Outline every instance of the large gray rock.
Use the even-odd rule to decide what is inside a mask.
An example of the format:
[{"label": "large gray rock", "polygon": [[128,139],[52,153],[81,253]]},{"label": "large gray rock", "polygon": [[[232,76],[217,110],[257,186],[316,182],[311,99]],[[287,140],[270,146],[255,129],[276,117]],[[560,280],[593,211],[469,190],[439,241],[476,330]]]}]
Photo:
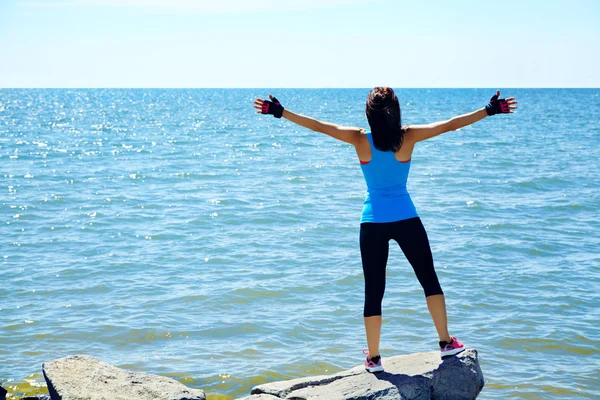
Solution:
[{"label": "large gray rock", "polygon": [[30,396],[21,398],[20,400],[52,400],[50,396],[46,395],[39,395],[37,396]]},{"label": "large gray rock", "polygon": [[257,395],[252,395],[241,398],[235,399],[238,400],[280,400],[280,398],[272,395],[264,394],[259,394]]},{"label": "large gray rock", "polygon": [[484,386],[484,379],[479,364],[476,350],[468,349],[458,355],[441,359],[438,352],[396,356],[382,359],[385,372],[374,374],[369,373],[361,366],[335,374],[303,378],[260,385],[253,388],[252,395],[244,398],[246,400],[257,400],[268,399],[272,397],[257,397],[268,395],[281,399],[300,400],[357,400],[361,399],[394,400],[450,400],[475,399]]},{"label": "large gray rock", "polygon": [[143,373],[124,370],[107,364],[93,357],[82,355],[76,355],[59,359],[43,364],[42,369],[49,391],[52,400],[205,400],[205,393],[201,390],[189,388],[171,378]]}]

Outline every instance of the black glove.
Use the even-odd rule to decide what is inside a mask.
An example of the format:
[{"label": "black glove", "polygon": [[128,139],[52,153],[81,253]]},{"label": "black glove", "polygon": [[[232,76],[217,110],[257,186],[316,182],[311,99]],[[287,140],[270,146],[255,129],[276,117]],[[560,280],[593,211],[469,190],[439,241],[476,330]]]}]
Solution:
[{"label": "black glove", "polygon": [[498,95],[494,95],[490,100],[490,103],[485,107],[488,115],[493,115],[501,113],[510,113],[509,106],[504,98],[498,100]]},{"label": "black glove", "polygon": [[280,103],[275,97],[272,97],[272,101],[266,100],[263,101],[261,112],[263,114],[270,114],[274,116],[276,118],[281,118],[284,108]]}]

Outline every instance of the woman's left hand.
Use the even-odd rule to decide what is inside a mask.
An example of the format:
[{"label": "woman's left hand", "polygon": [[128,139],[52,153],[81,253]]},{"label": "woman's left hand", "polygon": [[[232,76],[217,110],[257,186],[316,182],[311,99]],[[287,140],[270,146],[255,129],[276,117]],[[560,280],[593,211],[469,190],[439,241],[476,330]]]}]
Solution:
[{"label": "woman's left hand", "polygon": [[267,100],[263,100],[259,98],[256,99],[254,103],[254,108],[258,109],[257,113],[266,114],[270,114],[277,118],[281,118],[284,110],[284,108],[276,98],[269,94],[271,101]]},{"label": "woman's left hand", "polygon": [[490,103],[485,107],[488,115],[493,115],[503,113],[513,113],[517,108],[517,102],[514,97],[506,98],[499,99],[500,92],[498,89],[496,93],[490,100]]}]

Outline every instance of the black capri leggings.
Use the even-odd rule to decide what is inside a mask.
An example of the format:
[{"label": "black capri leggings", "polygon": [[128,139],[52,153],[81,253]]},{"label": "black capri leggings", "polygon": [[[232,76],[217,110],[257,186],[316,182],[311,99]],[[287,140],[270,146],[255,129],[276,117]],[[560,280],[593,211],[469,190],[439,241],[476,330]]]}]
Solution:
[{"label": "black capri leggings", "polygon": [[392,238],[398,243],[407,259],[412,266],[423,289],[426,297],[432,295],[443,294],[434,267],[432,255],[426,231],[419,217],[387,223],[362,223],[360,231],[360,244],[362,263],[365,282],[365,292],[364,317],[382,315],[381,305],[385,290],[386,270],[389,248],[389,242]]}]

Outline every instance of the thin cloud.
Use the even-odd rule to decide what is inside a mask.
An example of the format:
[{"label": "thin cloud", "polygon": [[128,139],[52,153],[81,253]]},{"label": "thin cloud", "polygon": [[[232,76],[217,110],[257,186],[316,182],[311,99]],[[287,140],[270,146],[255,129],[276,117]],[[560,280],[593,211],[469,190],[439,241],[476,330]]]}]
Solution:
[{"label": "thin cloud", "polygon": [[269,10],[302,10],[333,7],[337,6],[371,2],[375,0],[265,0],[255,2],[248,0],[229,0],[225,1],[205,0],[66,0],[62,1],[56,0],[48,1],[19,1],[16,7],[29,9],[44,8],[78,8],[89,7],[112,8],[131,8],[154,12],[176,12],[216,13],[239,12],[249,12]]}]

